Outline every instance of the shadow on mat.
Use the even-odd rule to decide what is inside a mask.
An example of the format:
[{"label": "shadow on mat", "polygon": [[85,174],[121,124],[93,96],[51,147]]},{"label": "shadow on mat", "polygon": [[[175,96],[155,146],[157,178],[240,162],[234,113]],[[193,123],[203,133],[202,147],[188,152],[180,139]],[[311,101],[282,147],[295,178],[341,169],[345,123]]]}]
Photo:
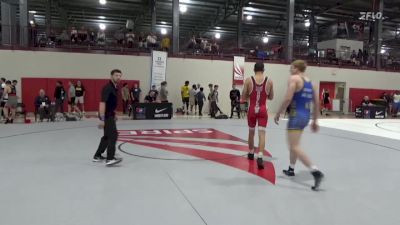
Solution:
[{"label": "shadow on mat", "polygon": [[247,178],[243,177],[241,178],[207,178],[207,180],[211,183],[216,185],[229,187],[230,186],[246,186],[250,185],[255,186],[265,186],[266,182],[264,180],[256,179],[253,177],[249,177]]}]

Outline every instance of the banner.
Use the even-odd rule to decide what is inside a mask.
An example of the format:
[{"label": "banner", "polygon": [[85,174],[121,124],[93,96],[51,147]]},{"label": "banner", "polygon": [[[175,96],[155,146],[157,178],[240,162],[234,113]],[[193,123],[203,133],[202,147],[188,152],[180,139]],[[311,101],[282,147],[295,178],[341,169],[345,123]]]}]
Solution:
[{"label": "banner", "polygon": [[233,84],[238,85],[243,85],[244,81],[244,73],[245,57],[234,56],[233,73]]},{"label": "banner", "polygon": [[158,89],[159,88],[161,83],[162,82],[166,80],[167,57],[167,52],[159,51],[152,51],[151,78],[151,84],[150,89],[152,85],[156,85]]}]

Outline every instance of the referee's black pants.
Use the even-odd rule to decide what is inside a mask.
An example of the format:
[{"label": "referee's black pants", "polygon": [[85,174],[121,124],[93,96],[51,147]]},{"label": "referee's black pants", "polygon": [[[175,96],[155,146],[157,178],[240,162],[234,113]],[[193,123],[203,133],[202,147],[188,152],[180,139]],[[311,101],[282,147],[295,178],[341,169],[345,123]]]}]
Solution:
[{"label": "referee's black pants", "polygon": [[104,131],[104,135],[101,139],[97,152],[96,152],[94,157],[99,156],[107,150],[107,160],[111,160],[114,159],[116,148],[116,142],[118,138],[118,133],[117,131],[115,117],[113,116],[114,117],[107,118],[105,121]]}]

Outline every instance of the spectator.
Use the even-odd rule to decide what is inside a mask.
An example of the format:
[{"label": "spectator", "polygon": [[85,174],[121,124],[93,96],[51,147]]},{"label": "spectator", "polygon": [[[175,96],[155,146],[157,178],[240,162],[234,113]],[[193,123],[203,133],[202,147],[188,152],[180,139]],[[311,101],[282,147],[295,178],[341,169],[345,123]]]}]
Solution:
[{"label": "spectator", "polygon": [[90,46],[94,46],[96,42],[96,33],[92,30],[90,30],[89,33],[89,44]]},{"label": "spectator", "polygon": [[77,84],[75,88],[75,102],[76,106],[74,106],[78,108],[79,104],[81,105],[81,110],[83,114],[85,113],[84,102],[85,94],[86,92],[84,87],[81,82],[82,81],[77,81]]},{"label": "spectator", "polygon": [[235,108],[239,118],[240,120],[240,92],[236,87],[234,84],[232,87],[232,90],[230,91],[231,109],[231,114],[230,118],[233,118],[233,113]]},{"label": "spectator", "polygon": [[213,91],[213,84],[210,83],[208,86],[209,87],[209,91],[210,91],[207,98],[209,102],[208,106],[209,108],[209,115],[211,115],[211,98]]},{"label": "spectator", "polygon": [[85,43],[87,41],[88,33],[84,26],[82,26],[78,33],[78,39],[79,43]]},{"label": "spectator", "polygon": [[125,35],[124,34],[123,28],[122,27],[118,30],[117,30],[114,36],[115,40],[116,40],[118,45],[120,46],[123,45]]},{"label": "spectator", "polygon": [[365,96],[362,101],[362,103],[361,101],[362,106],[372,106],[372,104],[369,99],[369,96]]},{"label": "spectator", "polygon": [[74,27],[71,28],[71,33],[70,38],[72,43],[77,43],[78,41],[78,32],[76,28]]},{"label": "spectator", "polygon": [[363,65],[367,65],[368,59],[369,58],[368,51],[366,50],[364,50],[363,55]]},{"label": "spectator", "polygon": [[1,78],[0,81],[0,120],[2,120],[4,114],[3,113],[3,109],[5,105],[6,102],[5,102],[3,97],[4,89],[6,86],[6,80],[5,78]]},{"label": "spectator", "polygon": [[138,38],[139,49],[143,48],[147,48],[147,43],[143,32],[141,32]]},{"label": "spectator", "polygon": [[170,40],[168,36],[165,36],[162,40],[161,47],[163,51],[167,51],[168,52],[170,48]]},{"label": "spectator", "polygon": [[76,106],[75,108],[75,100],[76,96],[75,91],[75,87],[72,81],[69,82],[68,99],[68,113],[71,113],[74,109],[78,109],[79,110]]},{"label": "spectator", "polygon": [[362,61],[363,61],[363,53],[361,49],[359,49],[357,56],[357,65],[360,66]]},{"label": "spectator", "polygon": [[219,99],[219,95],[218,90],[219,86],[218,85],[214,85],[214,88],[213,93],[211,97],[211,117],[214,118],[215,118],[217,112],[219,111],[221,113],[223,112],[219,109],[218,105]]},{"label": "spectator", "polygon": [[106,42],[106,35],[104,31],[105,30],[99,30],[97,34],[97,44],[100,46],[105,46]]},{"label": "spectator", "polygon": [[[55,112],[59,112],[64,113],[64,104],[65,94],[65,90],[61,81],[57,81],[55,90],[54,94],[55,100]],[[60,108],[60,112],[59,110]]]},{"label": "spectator", "polygon": [[151,49],[155,48],[157,47],[156,42],[157,44],[157,37],[152,33],[150,33],[147,37],[146,39],[147,43],[147,47]]},{"label": "spectator", "polygon": [[321,114],[321,115],[329,109],[330,104],[331,100],[329,92],[329,90],[323,89],[321,98],[323,106],[320,112]]},{"label": "spectator", "polygon": [[36,97],[35,102],[35,111],[39,114],[41,123],[43,121],[44,117],[48,117],[50,113],[49,106],[50,108],[50,99],[46,94],[45,96],[45,92],[42,88],[39,92],[39,96]]},{"label": "spectator", "polygon": [[18,103],[18,99],[15,86],[12,85],[11,81],[7,80],[9,81],[6,81],[6,85],[3,92],[3,98],[5,102],[6,102],[3,110],[4,114],[4,116],[6,119],[6,124],[9,123],[13,123],[14,117],[15,119],[16,108]]},{"label": "spectator", "polygon": [[157,96],[156,98],[156,93],[154,91],[150,91],[149,93],[145,98],[145,103],[151,103],[156,102]]},{"label": "spectator", "polygon": [[203,90],[204,92],[204,88],[201,87],[199,92],[196,95],[196,99],[198,103],[199,107],[199,116],[200,116],[204,115],[202,113],[204,102],[206,100]]},{"label": "spectator", "polygon": [[357,55],[355,51],[355,50],[353,50],[351,55],[350,58],[354,65],[358,64],[357,63],[356,60],[357,62],[356,57],[357,59]]},{"label": "spectator", "polygon": [[130,101],[130,93],[129,88],[127,83],[124,83],[121,92],[123,104],[123,114],[127,114],[129,101]]},{"label": "spectator", "polygon": [[192,88],[189,93],[189,97],[190,109],[190,113],[193,114],[193,108],[195,105],[195,115],[197,112],[196,97],[197,91],[196,92],[197,88],[197,87],[194,83],[192,86]]},{"label": "spectator", "polygon": [[141,90],[138,86],[138,85],[139,84],[135,83],[133,88],[131,90],[131,97],[132,103],[138,103],[140,102]]},{"label": "spectator", "polygon": [[188,49],[194,49],[196,44],[196,40],[195,35],[193,35],[189,42],[188,47]]},{"label": "spectator", "polygon": [[396,91],[393,95],[393,116],[396,117],[397,117],[398,114],[400,109],[400,91]]},{"label": "spectator", "polygon": [[186,110],[187,114],[189,111],[189,100],[190,96],[189,85],[189,81],[185,81],[185,85],[181,87],[181,94],[183,105],[182,110],[184,115],[185,111],[185,104],[186,106]]},{"label": "spectator", "polygon": [[161,83],[159,98],[161,103],[168,103],[168,96],[167,83],[168,82],[164,81]]},{"label": "spectator", "polygon": [[152,85],[151,90],[150,89],[149,93],[153,92],[156,99],[158,98],[159,93],[157,89],[156,85]]},{"label": "spectator", "polygon": [[68,33],[67,30],[63,30],[63,31],[60,36],[60,39],[61,43],[59,44],[63,45],[67,43],[71,40],[69,36],[68,37]]},{"label": "spectator", "polygon": [[135,35],[132,30],[128,30],[130,31],[126,34],[126,39],[128,47],[129,48],[133,48],[134,45]]}]

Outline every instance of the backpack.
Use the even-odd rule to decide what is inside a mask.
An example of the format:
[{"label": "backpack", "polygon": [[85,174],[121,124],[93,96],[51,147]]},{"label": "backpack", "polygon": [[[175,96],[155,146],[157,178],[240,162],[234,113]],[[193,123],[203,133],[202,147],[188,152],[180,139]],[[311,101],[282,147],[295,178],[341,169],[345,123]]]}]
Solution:
[{"label": "backpack", "polygon": [[221,114],[217,116],[216,115],[215,119],[228,119],[228,116],[224,114]]}]

